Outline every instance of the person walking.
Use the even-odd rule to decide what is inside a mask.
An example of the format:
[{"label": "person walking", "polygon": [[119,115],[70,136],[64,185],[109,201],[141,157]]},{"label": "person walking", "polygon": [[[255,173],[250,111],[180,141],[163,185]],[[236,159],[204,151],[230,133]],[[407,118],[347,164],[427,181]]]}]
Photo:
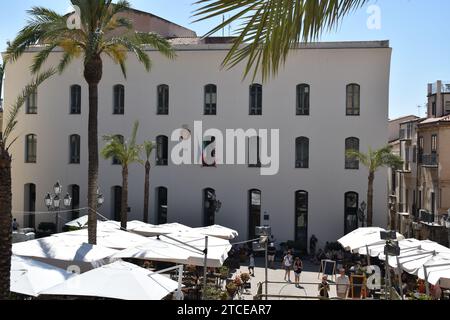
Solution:
[{"label": "person walking", "polygon": [[300,258],[296,256],[293,267],[295,276],[295,285],[297,288],[301,288],[300,283],[300,277],[303,270],[303,264]]},{"label": "person walking", "polygon": [[291,282],[290,276],[293,263],[293,258],[290,250],[288,250],[287,254],[284,256],[283,261],[283,267],[285,271],[285,275],[284,280],[290,282]]},{"label": "person walking", "polygon": [[337,287],[337,294],[338,298],[343,299],[347,299],[350,285],[350,282],[348,276],[346,276],[345,271],[346,270],[342,268],[341,270],[340,268],[340,275],[337,279],[336,281]]}]

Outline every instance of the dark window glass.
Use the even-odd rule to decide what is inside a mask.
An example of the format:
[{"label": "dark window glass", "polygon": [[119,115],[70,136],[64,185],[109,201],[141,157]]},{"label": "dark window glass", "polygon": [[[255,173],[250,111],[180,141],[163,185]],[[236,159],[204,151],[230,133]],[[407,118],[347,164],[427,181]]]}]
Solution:
[{"label": "dark window glass", "polygon": [[36,90],[35,90],[27,97],[26,102],[26,114],[37,114],[38,110],[38,95]]},{"label": "dark window glass", "polygon": [[300,116],[309,116],[310,114],[310,86],[306,84],[301,84],[297,86],[297,110],[296,114]]},{"label": "dark window glass", "polygon": [[258,84],[254,84],[250,86],[250,115],[262,115],[262,85]]},{"label": "dark window glass", "polygon": [[80,162],[80,136],[78,135],[71,135],[70,138],[70,163],[73,164],[79,164]]},{"label": "dark window glass", "polygon": [[248,140],[248,161],[249,167],[254,167],[259,168],[262,166],[261,159],[261,138],[259,137],[250,137]]},{"label": "dark window glass", "polygon": [[216,115],[217,113],[217,86],[212,84],[208,84],[210,85],[205,86],[205,99],[204,104],[205,102],[204,109],[204,115]]},{"label": "dark window glass", "polygon": [[114,87],[114,99],[113,114],[118,115],[123,115],[125,112],[125,89],[123,85],[117,85],[115,86]]},{"label": "dark window glass", "polygon": [[157,88],[157,94],[158,98],[157,105],[157,114],[160,115],[169,115],[169,86],[167,85],[159,85]]},{"label": "dark window glass", "polygon": [[256,190],[254,189],[249,191],[249,222],[248,239],[251,240],[256,239],[256,227],[260,226],[261,224],[261,202],[262,204],[261,192],[260,190]]},{"label": "dark window glass", "polygon": [[359,152],[359,145],[360,143],[358,138],[350,137],[352,138],[347,138],[345,144],[346,157],[345,166],[346,169],[357,170],[359,169],[359,161],[357,158],[353,157],[349,157],[346,152],[353,151]]},{"label": "dark window glass", "polygon": [[217,204],[216,193],[214,189],[208,188],[203,191],[204,211],[204,227],[216,225],[215,224],[215,215],[217,211]]},{"label": "dark window glass", "polygon": [[168,137],[164,136],[158,136],[156,140],[157,142],[156,163],[157,166],[167,166],[168,164]]},{"label": "dark window glass", "polygon": [[26,136],[25,161],[27,163],[36,163],[37,161],[37,136],[33,134],[31,134]]},{"label": "dark window glass", "polygon": [[164,187],[161,187],[157,188],[157,223],[160,224],[166,224],[168,221],[168,189]]},{"label": "dark window glass", "polygon": [[307,252],[308,234],[308,192],[304,191],[298,191],[295,195],[295,238],[296,242],[301,244],[301,250],[306,253]]},{"label": "dark window glass", "polygon": [[357,84],[350,84],[347,86],[346,93],[346,112],[347,116],[359,116],[360,114],[360,86]]},{"label": "dark window glass", "polygon": [[301,137],[296,139],[296,168],[309,168],[309,139],[305,137]]},{"label": "dark window glass", "polygon": [[70,113],[73,114],[81,114],[81,86],[77,85],[72,85],[70,91]]},{"label": "dark window glass", "polygon": [[358,229],[358,212],[359,200],[359,196],[357,193],[353,192],[349,192],[345,194],[345,234],[347,234],[357,229]]}]

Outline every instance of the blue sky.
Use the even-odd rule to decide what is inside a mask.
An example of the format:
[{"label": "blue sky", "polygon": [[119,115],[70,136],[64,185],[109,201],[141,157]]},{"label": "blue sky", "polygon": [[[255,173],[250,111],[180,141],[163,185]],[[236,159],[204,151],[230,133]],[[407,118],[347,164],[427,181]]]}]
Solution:
[{"label": "blue sky", "polygon": [[[418,105],[424,105],[426,101],[426,84],[438,80],[450,80],[450,29],[448,25],[450,9],[450,0],[377,0],[370,3],[365,7],[350,15],[344,22],[339,29],[323,36],[321,41],[370,40],[390,40],[393,53],[391,75],[390,110],[390,117],[393,118],[408,114],[419,114]],[[192,4],[195,0],[131,0],[132,5],[137,9],[148,11],[179,24],[195,30],[199,35],[203,34],[219,21],[213,21],[192,24],[192,12],[195,8]],[[0,10],[0,50],[4,51],[6,41],[13,39],[18,30],[25,24],[27,16],[25,11],[35,5],[45,6],[64,13],[69,6],[69,1],[53,0],[20,0],[8,2],[8,6]],[[369,17],[367,10],[368,5],[377,5],[381,11],[381,29],[369,29],[366,24]],[[424,108],[420,113],[424,116]]]}]

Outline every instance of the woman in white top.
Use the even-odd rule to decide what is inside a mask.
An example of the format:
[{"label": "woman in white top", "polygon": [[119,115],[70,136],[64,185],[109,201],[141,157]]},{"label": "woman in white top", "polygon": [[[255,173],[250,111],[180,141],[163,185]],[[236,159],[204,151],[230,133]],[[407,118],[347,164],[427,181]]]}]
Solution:
[{"label": "woman in white top", "polygon": [[290,282],[291,282],[290,276],[293,262],[293,258],[290,249],[287,254],[284,256],[283,261],[283,267],[285,270],[285,275],[284,280]]}]

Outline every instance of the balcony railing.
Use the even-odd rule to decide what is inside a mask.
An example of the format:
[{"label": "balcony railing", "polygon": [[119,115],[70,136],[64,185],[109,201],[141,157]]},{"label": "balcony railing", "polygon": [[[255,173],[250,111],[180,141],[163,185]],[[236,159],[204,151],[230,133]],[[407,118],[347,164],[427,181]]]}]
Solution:
[{"label": "balcony railing", "polygon": [[[441,93],[450,93],[450,82],[448,81],[443,81],[441,87]],[[432,94],[436,94],[438,89],[437,83],[433,83],[435,84],[432,84]]]},{"label": "balcony railing", "polygon": [[431,154],[423,154],[421,157],[421,164],[424,166],[438,167],[438,155],[435,153]]}]

